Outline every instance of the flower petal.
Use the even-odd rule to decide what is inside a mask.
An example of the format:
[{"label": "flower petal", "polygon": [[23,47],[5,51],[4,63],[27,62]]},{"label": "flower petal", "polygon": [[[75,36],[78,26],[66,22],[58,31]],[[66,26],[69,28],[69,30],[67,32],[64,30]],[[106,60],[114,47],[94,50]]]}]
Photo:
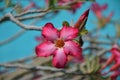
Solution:
[{"label": "flower petal", "polygon": [[120,64],[116,63],[118,64],[114,64],[110,69],[110,71],[112,71],[117,70],[120,66]]},{"label": "flower petal", "polygon": [[75,42],[71,41],[66,41],[64,47],[66,53],[68,54],[68,53],[73,56],[77,58],[80,58],[82,61],[82,48],[80,48],[79,44]]},{"label": "flower petal", "polygon": [[63,26],[62,30],[60,32],[60,38],[64,39],[65,40],[70,40],[76,37],[77,37],[78,33],[78,29],[76,28],[71,27]]},{"label": "flower petal", "polygon": [[47,23],[42,29],[42,35],[48,40],[53,41],[57,39],[59,35],[59,33],[57,29],[55,28],[54,27],[52,23]]},{"label": "flower petal", "polygon": [[[83,29],[84,25],[86,24],[89,12],[89,9],[85,11],[80,17],[75,24],[74,27],[79,29],[79,30]],[[81,27],[81,25],[82,25],[82,26]]]},{"label": "flower petal", "polygon": [[42,43],[37,46],[36,47],[35,51],[36,51],[37,56],[44,57],[46,57],[52,55],[52,54],[56,49],[55,45],[53,43],[49,42],[44,42]]},{"label": "flower petal", "polygon": [[42,36],[37,36],[35,37],[36,41],[41,42],[45,41],[44,37]]},{"label": "flower petal", "polygon": [[119,46],[115,44],[115,46],[114,44],[111,50],[110,50],[113,55],[115,55],[116,59],[118,56],[120,59],[120,51],[118,47]]},{"label": "flower petal", "polygon": [[99,19],[100,18],[102,17],[102,13],[101,6],[99,4],[95,3],[93,3],[91,9],[96,15]]},{"label": "flower petal", "polygon": [[57,68],[64,68],[67,61],[67,57],[65,53],[64,52],[63,48],[59,48],[59,49],[55,51],[55,56],[54,54],[52,62],[53,66],[55,66]]},{"label": "flower petal", "polygon": [[110,75],[111,79],[112,80],[117,80],[117,76],[118,78],[120,74],[120,70],[116,70],[116,72],[115,70],[111,76]]}]

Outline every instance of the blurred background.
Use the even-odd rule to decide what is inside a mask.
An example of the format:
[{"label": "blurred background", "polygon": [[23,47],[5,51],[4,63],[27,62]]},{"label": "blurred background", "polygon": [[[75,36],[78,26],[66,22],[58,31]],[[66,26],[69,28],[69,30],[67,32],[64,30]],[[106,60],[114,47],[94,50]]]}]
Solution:
[{"label": "blurred background", "polygon": [[[36,36],[40,36],[41,35],[39,31],[27,31],[25,32],[17,38],[10,42],[2,45],[0,45],[0,54],[1,52],[0,58],[0,62],[2,63],[15,60],[20,59],[27,56],[35,55],[34,53],[34,49],[35,47],[38,43],[35,38]],[[77,9],[77,10],[74,14],[71,12],[64,10],[60,11],[59,14],[58,14],[51,18],[44,20],[38,20],[40,21],[34,24],[40,27],[45,25],[45,23],[50,22],[52,22],[53,23],[55,27],[59,28],[62,27],[62,22],[66,20],[66,21],[70,22],[73,21],[75,23],[83,12],[90,8],[92,2],[85,2],[81,8]],[[9,22],[5,22],[1,24],[0,25],[0,40],[1,42],[7,39],[11,36],[15,34],[21,30],[21,28],[19,27],[17,27],[17,25],[13,23],[8,21]],[[104,12],[103,10],[103,14],[107,16],[112,10],[114,13],[113,17],[112,15],[112,20],[118,20],[119,22],[120,16],[119,18],[120,10],[120,5],[119,7],[120,0],[110,0],[112,1],[106,0],[97,0],[95,1],[101,5],[103,4],[107,4],[108,6],[108,7]],[[96,24],[93,22],[95,22],[97,18],[93,12],[91,10],[89,16],[87,23],[86,24],[86,28],[88,31],[91,30],[96,27]],[[115,36],[116,34],[115,29],[113,24],[109,23],[103,30],[102,28],[102,34],[104,35]],[[45,0],[34,0],[34,1],[39,7],[43,7],[47,4],[45,4]],[[20,3],[24,6],[28,5],[31,2],[28,0],[21,0]],[[0,17],[4,16],[3,15],[11,10],[9,7],[8,9],[4,10],[4,12],[1,11],[0,13]],[[1,0],[0,2],[0,6],[1,8],[6,5],[5,4],[4,1]],[[28,20],[24,22],[29,24],[30,20]],[[12,0],[13,2],[17,2],[17,0]]]},{"label": "blurred background", "polygon": [[[5,22],[0,23],[0,63],[4,63],[13,61],[28,57],[32,56],[36,56],[34,49],[35,49],[35,46],[39,44],[39,41],[35,38],[41,36],[41,32],[40,31],[28,30],[24,30],[16,25],[15,23],[9,21],[5,21]],[[85,26],[88,31],[89,32],[93,31],[92,33],[93,36],[97,34],[99,35],[99,34],[103,36],[116,37],[116,35],[120,35],[120,32],[116,30],[120,28],[120,0],[96,0],[96,2],[100,5],[108,4],[106,9],[102,11],[102,15],[106,17],[112,12],[113,14],[110,20],[104,28],[102,27],[100,27],[98,28],[98,18],[94,12],[90,9],[90,10],[87,22]],[[74,24],[85,11],[90,8],[91,8],[93,2],[89,1],[85,1],[83,5],[74,12],[73,12],[69,10],[61,10],[52,15],[52,13],[46,16],[48,17],[44,19],[40,18],[37,18],[36,22],[32,21],[36,19],[31,20],[27,20],[23,21],[23,23],[28,24],[32,24],[36,26],[40,27],[44,26],[47,22],[52,22],[56,28],[60,28],[62,27],[62,23],[63,21],[67,21],[71,24]],[[9,0],[14,4],[10,4],[13,5],[20,3],[22,7],[23,8],[24,8],[32,2],[30,1],[33,1],[37,7],[32,9],[41,9],[47,6],[46,0]],[[6,14],[7,13],[11,11],[13,7],[10,6],[6,7],[7,5],[6,0],[0,0],[0,18]],[[90,44],[88,42],[84,42],[84,44],[82,47],[84,48]],[[3,42],[13,36],[15,35],[16,35],[15,38],[13,37],[13,40]],[[111,46],[101,45],[106,49],[111,48]],[[120,36],[117,38],[117,42],[119,46],[120,44]],[[95,29],[100,29],[99,31],[94,33],[94,29],[97,30]],[[105,41],[109,41],[103,38],[99,40]],[[109,52],[107,56],[111,56]],[[116,25],[119,25],[119,27],[116,27]],[[2,67],[0,67],[0,70],[2,70]],[[13,14],[15,14],[14,12]]]}]

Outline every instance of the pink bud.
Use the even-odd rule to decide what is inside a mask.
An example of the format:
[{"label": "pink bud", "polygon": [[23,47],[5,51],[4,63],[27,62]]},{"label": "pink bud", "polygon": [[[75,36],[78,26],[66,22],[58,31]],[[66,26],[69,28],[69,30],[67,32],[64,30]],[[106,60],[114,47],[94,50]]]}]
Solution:
[{"label": "pink bud", "polygon": [[[89,12],[89,9],[85,11],[80,17],[77,21],[74,26],[75,28],[79,28],[80,31],[84,26],[87,20]],[[82,26],[82,24],[83,24],[83,25]]]},{"label": "pink bud", "polygon": [[23,12],[26,11],[35,6],[35,3],[31,2],[33,3],[31,3],[27,6],[24,8]]}]

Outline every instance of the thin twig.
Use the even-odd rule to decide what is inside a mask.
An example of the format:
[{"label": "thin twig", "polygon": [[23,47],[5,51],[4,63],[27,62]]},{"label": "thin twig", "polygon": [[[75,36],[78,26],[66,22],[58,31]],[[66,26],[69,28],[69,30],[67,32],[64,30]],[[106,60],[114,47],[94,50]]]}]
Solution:
[{"label": "thin twig", "polygon": [[47,13],[43,13],[35,15],[28,16],[22,17],[17,17],[15,18],[21,21],[27,20],[30,19],[40,18],[45,16],[45,15],[49,13],[50,12],[45,12]]},{"label": "thin twig", "polygon": [[14,40],[25,32],[27,30],[20,30],[19,32],[14,35],[13,35],[7,39],[0,42],[0,46],[1,46],[10,42]]},{"label": "thin twig", "polygon": [[88,38],[88,37],[83,41],[87,41],[93,43],[99,44],[103,44],[112,45],[112,42],[104,41],[99,41],[93,38]]},{"label": "thin twig", "polygon": [[32,60],[36,58],[36,56],[28,56],[30,57],[26,57],[15,61],[8,62],[6,62],[11,64],[16,63],[24,63],[30,60]]},{"label": "thin twig", "polygon": [[62,73],[58,72],[58,73],[51,74],[46,76],[41,77],[40,80],[48,80],[52,78],[59,77],[64,75],[64,73]]},{"label": "thin twig", "polygon": [[29,10],[16,15],[13,17],[19,17],[30,14],[37,13],[44,13],[50,10],[48,9],[44,9],[46,10],[37,9],[39,10]]},{"label": "thin twig", "polygon": [[1,67],[12,68],[19,68],[27,70],[37,70],[48,71],[57,72],[61,72],[65,74],[72,74],[85,75],[95,75],[93,74],[86,73],[86,74],[80,72],[76,72],[77,68],[75,67],[71,69],[67,70],[63,69],[59,69],[51,67],[45,66],[34,66],[30,65],[18,64],[2,63],[4,64],[1,63],[0,65]]},{"label": "thin twig", "polygon": [[39,31],[43,30],[39,27],[34,26],[30,25],[26,25],[22,23],[18,20],[10,13],[8,13],[8,15],[7,13],[5,17],[9,18],[11,21],[15,23],[20,27],[26,30],[35,30]]},{"label": "thin twig", "polygon": [[[8,43],[14,40],[26,32],[27,31],[23,29],[21,30],[14,35],[13,35],[7,39],[0,42],[0,46]],[[36,19],[32,22],[29,24],[32,25],[39,21],[41,19],[39,18],[37,19]]]}]

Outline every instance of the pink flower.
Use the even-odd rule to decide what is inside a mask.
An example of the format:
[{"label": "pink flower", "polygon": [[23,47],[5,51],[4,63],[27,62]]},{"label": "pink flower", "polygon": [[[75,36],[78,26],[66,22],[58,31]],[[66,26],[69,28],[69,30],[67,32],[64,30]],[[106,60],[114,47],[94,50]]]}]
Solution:
[{"label": "pink flower", "polygon": [[36,41],[41,42],[45,41],[44,37],[42,36],[37,36],[35,37]]},{"label": "pink flower", "polygon": [[68,56],[68,62],[77,63],[85,62],[84,61],[83,57],[82,55],[80,59],[80,56],[79,58],[71,56]]},{"label": "pink flower", "polygon": [[106,63],[102,68],[103,70],[105,68],[114,61],[115,63],[114,64],[110,69],[110,71],[112,71],[116,70],[120,68],[120,51],[117,45],[115,44],[110,51],[111,51],[112,54],[110,58],[108,59]]},{"label": "pink flower", "polygon": [[93,3],[91,9],[95,14],[99,20],[98,24],[99,22],[98,26],[99,24],[99,27],[103,27],[109,22],[110,22],[111,17],[113,16],[113,12],[112,12],[106,17],[102,15],[102,12],[107,9],[108,5],[106,4],[105,4],[101,6],[97,3]]},{"label": "pink flower", "polygon": [[[110,71],[113,71],[119,68],[120,66],[120,51],[117,45],[114,45],[111,50],[112,56],[111,58],[116,62],[115,63],[111,68]],[[112,57],[113,57],[114,58],[112,58]]]},{"label": "pink flower", "polygon": [[26,6],[23,10],[23,12],[30,10],[32,8],[40,9],[38,8],[41,8],[37,6],[35,2],[31,1],[30,0],[30,4]]},{"label": "pink flower", "polygon": [[120,76],[120,70],[117,70],[115,71],[114,72],[110,77],[111,77],[111,80],[117,80],[117,77]]},{"label": "pink flower", "polygon": [[67,56],[70,55],[76,57],[77,57],[77,58],[82,56],[82,48],[80,48],[79,44],[76,42],[72,40],[77,37],[78,33],[78,29],[77,28],[62,26],[64,27],[60,30],[57,30],[53,25],[52,23],[48,23],[43,27],[42,32],[42,36],[47,40],[43,42],[37,46],[36,47],[36,52],[37,56],[42,57],[47,57],[51,55],[53,55],[53,59],[52,62],[53,66],[57,67],[58,68],[64,68],[66,63],[67,63],[67,59],[68,61]]},{"label": "pink flower", "polygon": [[99,19],[100,18],[102,17],[102,11],[106,10],[108,5],[106,4],[105,4],[101,6],[97,3],[93,3],[91,9],[96,15]]},{"label": "pink flower", "polygon": [[[77,9],[81,7],[83,3],[84,2],[80,2],[78,1],[72,4],[70,4],[72,12],[75,13]],[[62,6],[67,3],[74,1],[75,0],[58,0],[58,5]]]},{"label": "pink flower", "polygon": [[33,2],[32,1],[29,5],[24,8],[23,12],[27,11],[35,6],[35,3]]},{"label": "pink flower", "polygon": [[72,12],[75,13],[77,9],[81,7],[83,4],[83,2],[76,2],[76,3],[71,5]]}]

